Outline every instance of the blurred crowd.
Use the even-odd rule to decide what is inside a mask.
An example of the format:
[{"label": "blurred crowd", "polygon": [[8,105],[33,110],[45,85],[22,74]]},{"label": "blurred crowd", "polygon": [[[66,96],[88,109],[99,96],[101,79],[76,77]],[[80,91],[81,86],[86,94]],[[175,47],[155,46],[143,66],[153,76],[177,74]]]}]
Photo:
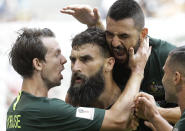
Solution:
[{"label": "blurred crowd", "polygon": [[138,0],[138,1],[142,7],[145,12],[146,16],[151,17],[167,17],[175,15],[179,13],[185,13],[185,0],[149,0],[151,1],[147,0]]},{"label": "blurred crowd", "polygon": [[29,0],[0,0],[0,21],[9,21],[24,20],[30,20],[31,18],[31,12],[29,11],[29,7],[30,5]]},{"label": "blurred crowd", "polygon": [[[144,11],[146,16],[149,17],[166,17],[173,16],[177,14],[185,13],[185,0],[135,0],[140,4]],[[27,0],[0,0],[0,21],[7,21],[26,20],[31,20],[33,16],[33,10],[31,10],[31,1]],[[102,0],[97,6],[99,7],[101,12],[102,18],[105,18],[107,12],[110,5],[116,0]]]}]

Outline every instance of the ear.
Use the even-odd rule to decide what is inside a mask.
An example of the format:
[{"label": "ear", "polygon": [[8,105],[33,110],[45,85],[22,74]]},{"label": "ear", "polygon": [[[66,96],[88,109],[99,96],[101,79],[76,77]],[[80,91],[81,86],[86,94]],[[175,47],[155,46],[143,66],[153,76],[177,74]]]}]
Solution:
[{"label": "ear", "polygon": [[143,41],[146,36],[147,38],[148,32],[148,28],[143,28],[140,35],[140,41],[141,39],[140,43],[141,42]]},{"label": "ear", "polygon": [[34,69],[38,71],[42,70],[43,65],[43,61],[42,63],[38,58],[34,58],[32,62],[33,62],[33,67],[36,68]]},{"label": "ear", "polygon": [[180,72],[176,71],[175,74],[174,78],[173,79],[175,85],[178,85],[181,81],[181,76]]},{"label": "ear", "polygon": [[105,72],[109,72],[112,71],[115,63],[115,58],[113,57],[108,57],[110,58],[106,58],[104,66]]}]

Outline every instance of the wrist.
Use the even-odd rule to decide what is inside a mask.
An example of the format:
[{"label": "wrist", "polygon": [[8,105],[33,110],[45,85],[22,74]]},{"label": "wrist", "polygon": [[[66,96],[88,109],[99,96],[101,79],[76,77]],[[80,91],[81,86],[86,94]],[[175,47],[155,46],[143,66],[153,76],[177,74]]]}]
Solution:
[{"label": "wrist", "polygon": [[159,121],[160,121],[160,120],[162,117],[159,112],[158,112],[154,114],[152,118],[151,116],[151,119],[148,120],[152,123],[155,123]]},{"label": "wrist", "polygon": [[135,75],[139,76],[141,78],[145,77],[144,76],[144,71],[138,70],[132,70],[132,74]]},{"label": "wrist", "polygon": [[96,26],[96,24],[87,24],[87,26],[88,28]]},{"label": "wrist", "polygon": [[95,24],[87,24],[88,29],[89,28],[92,27],[96,27],[101,29],[104,30],[105,30],[105,28],[101,21],[102,20],[98,20]]},{"label": "wrist", "polygon": [[100,25],[101,25],[101,21],[98,20],[97,22],[93,24],[94,23],[87,24],[88,28],[90,27],[94,27],[95,26],[96,27]]}]

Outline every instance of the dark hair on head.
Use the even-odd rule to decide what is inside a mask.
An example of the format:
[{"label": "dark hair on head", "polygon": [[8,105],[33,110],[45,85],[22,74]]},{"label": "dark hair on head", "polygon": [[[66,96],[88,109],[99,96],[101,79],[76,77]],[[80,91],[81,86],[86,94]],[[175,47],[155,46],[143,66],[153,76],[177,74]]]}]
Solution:
[{"label": "dark hair on head", "polygon": [[114,21],[122,20],[126,18],[132,18],[135,24],[135,27],[140,31],[142,30],[145,24],[145,21],[144,14],[141,8],[137,2],[133,0],[117,0],[117,1],[113,3],[113,4],[110,8],[108,12],[107,17],[111,17],[109,18],[116,20]]},{"label": "dark hair on head", "polygon": [[104,31],[100,29],[95,27],[91,27],[84,31],[79,34],[78,34],[73,38],[72,43],[72,48],[77,48],[83,45],[88,44],[94,44],[100,47],[100,51],[102,55],[102,56],[106,57],[110,57],[110,52],[108,44],[106,42],[105,31]]},{"label": "dark hair on head", "polygon": [[181,69],[181,71],[182,69],[184,74],[185,72],[184,68],[185,70],[185,46],[181,46],[179,47],[178,47],[174,49],[170,52],[168,56],[170,57],[169,62],[169,64],[168,65],[173,68],[175,69],[176,67],[176,70],[179,66]]},{"label": "dark hair on head", "polygon": [[47,48],[43,45],[41,38],[46,37],[55,37],[54,33],[49,29],[46,28],[42,29],[38,29],[32,28],[34,29],[28,28],[22,28],[18,33],[19,35],[14,44],[9,54],[9,58],[10,62],[17,73],[19,73],[22,77],[27,78],[32,76],[34,69],[32,62],[34,58],[38,58],[40,60],[44,60],[45,62],[45,56],[47,52]]}]

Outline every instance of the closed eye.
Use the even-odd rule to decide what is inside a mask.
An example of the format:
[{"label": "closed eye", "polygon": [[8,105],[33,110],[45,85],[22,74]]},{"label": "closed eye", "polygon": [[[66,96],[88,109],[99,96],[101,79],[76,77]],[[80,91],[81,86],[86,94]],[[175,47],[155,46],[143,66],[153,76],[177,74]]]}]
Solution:
[{"label": "closed eye", "polygon": [[125,39],[129,37],[129,35],[127,34],[120,34],[117,36],[121,39]]},{"label": "closed eye", "polygon": [[80,58],[80,62],[81,60],[84,64],[85,63],[89,61],[94,59],[90,56],[88,55],[84,55],[86,56],[81,56]]}]

